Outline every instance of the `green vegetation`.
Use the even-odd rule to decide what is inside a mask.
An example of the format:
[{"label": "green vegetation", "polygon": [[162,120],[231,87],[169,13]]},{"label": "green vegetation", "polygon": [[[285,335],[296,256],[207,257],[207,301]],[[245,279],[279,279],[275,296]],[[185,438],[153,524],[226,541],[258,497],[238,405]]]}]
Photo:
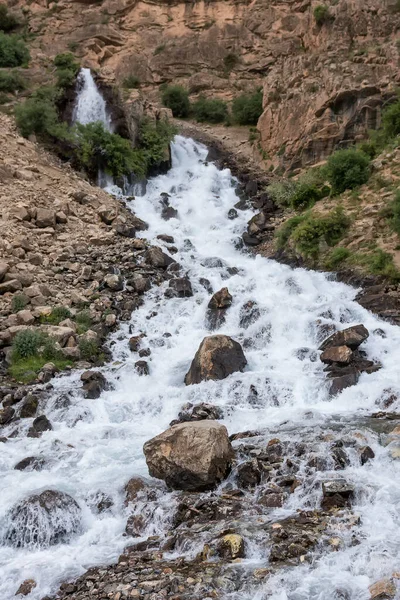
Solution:
[{"label": "green vegetation", "polygon": [[393,261],[393,255],[378,248],[366,254],[356,253],[350,259],[353,264],[357,264],[363,267],[370,272],[376,275],[381,275],[389,279],[394,282],[400,281],[400,273],[396,268]]},{"label": "green vegetation", "polygon": [[329,213],[324,215],[317,215],[310,212],[304,215],[300,215],[288,220],[278,231],[277,236],[278,246],[282,248],[290,241],[293,245],[304,257],[316,259],[319,255],[321,242],[333,247],[343,236],[346,232],[349,226],[349,220],[340,207],[339,207]]},{"label": "green vegetation", "polygon": [[242,94],[233,100],[232,109],[233,120],[240,125],[256,125],[262,113],[262,109],[263,95],[261,89],[251,94]]},{"label": "green vegetation", "polygon": [[74,55],[71,53],[63,53],[57,55],[53,61],[56,68],[57,86],[58,88],[65,89],[72,87],[75,83],[76,77],[78,72],[80,68],[80,64],[76,61]]},{"label": "green vegetation", "polygon": [[70,310],[66,307],[62,306],[54,307],[49,315],[43,315],[40,320],[42,323],[46,323],[54,325],[57,325],[64,320],[72,317]]},{"label": "green vegetation", "polygon": [[167,120],[159,120],[154,124],[148,120],[143,120],[140,126],[139,135],[139,151],[144,161],[146,171],[155,166],[159,165],[166,157],[166,152],[170,143],[178,130]]},{"label": "green vegetation", "polygon": [[332,16],[330,13],[328,6],[324,5],[319,5],[314,8],[314,9],[313,13],[315,21],[318,26],[322,26],[322,25],[327,23],[332,20]]},{"label": "green vegetation", "polygon": [[[38,373],[49,360],[39,356],[33,356],[26,359],[17,361],[11,364],[9,368],[9,374],[17,381],[26,384],[30,383],[35,380]],[[72,365],[72,361],[64,358],[57,358],[50,361],[56,366],[58,370],[62,370]]]},{"label": "green vegetation", "polygon": [[352,189],[367,182],[370,174],[370,159],[367,155],[360,151],[355,149],[348,149],[346,150],[340,150],[332,154],[327,161],[327,176],[328,180],[331,185],[333,194],[339,194],[348,189]]},{"label": "green vegetation", "polygon": [[92,324],[92,319],[90,315],[89,311],[85,310],[80,312],[75,315],[75,321],[77,325],[77,333],[80,334],[84,333],[91,328]]},{"label": "green vegetation", "polygon": [[329,254],[324,262],[324,266],[329,270],[334,270],[342,263],[347,259],[348,259],[351,254],[350,250],[344,247],[339,247],[333,249]]},{"label": "green vegetation", "polygon": [[94,362],[100,359],[102,356],[99,346],[96,340],[90,340],[82,338],[79,342],[79,348],[82,361],[83,360],[92,361]]},{"label": "green vegetation", "polygon": [[15,294],[12,299],[11,304],[12,311],[15,313],[20,311],[24,309],[28,303],[29,299],[23,294]]},{"label": "green vegetation", "polygon": [[296,180],[292,179],[285,179],[278,182],[274,182],[268,186],[267,190],[271,197],[278,206],[289,206],[294,209],[298,209],[303,210],[312,206],[317,201],[329,194],[330,188],[324,184],[324,180],[325,174],[323,169],[311,169]]},{"label": "green vegetation", "polygon": [[132,89],[139,88],[140,84],[140,80],[137,76],[133,75],[129,75],[131,76],[126,77],[123,82],[123,87],[128,89]]},{"label": "green vegetation", "polygon": [[45,138],[62,139],[67,137],[67,125],[60,123],[56,103],[59,96],[56,88],[41,88],[23,103],[18,105],[15,109],[15,113],[16,123],[21,133],[24,137],[28,137],[33,133],[40,137]]},{"label": "green vegetation", "polygon": [[193,105],[192,108],[195,119],[199,122],[220,123],[226,121],[228,117],[228,111],[226,103],[219,99],[208,99],[204,97],[200,97]]},{"label": "green vegetation", "polygon": [[12,93],[16,91],[20,91],[26,88],[25,81],[19,73],[15,71],[8,72],[6,71],[0,71],[0,92]]},{"label": "green vegetation", "polygon": [[400,98],[396,102],[390,105],[383,111],[382,116],[382,126],[384,135],[386,139],[390,139],[400,134]]},{"label": "green vegetation", "polygon": [[16,16],[11,13],[9,13],[8,8],[5,4],[0,4],[0,31],[7,33],[15,29],[20,25],[19,21]]},{"label": "green vegetation", "polygon": [[13,35],[7,35],[0,31],[0,68],[5,68],[10,67],[12,68],[20,66],[25,66],[29,63],[30,57],[29,51],[23,40],[19,36]]},{"label": "green vegetation", "polygon": [[174,117],[179,118],[184,118],[189,116],[190,110],[190,104],[188,92],[182,87],[177,85],[167,86],[162,92],[162,102],[164,106],[171,109]]}]

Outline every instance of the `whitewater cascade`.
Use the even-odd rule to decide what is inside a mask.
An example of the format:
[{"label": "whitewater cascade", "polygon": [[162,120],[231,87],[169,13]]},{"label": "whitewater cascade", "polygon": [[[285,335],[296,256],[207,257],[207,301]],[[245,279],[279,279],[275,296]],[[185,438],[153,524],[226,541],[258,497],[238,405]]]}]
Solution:
[{"label": "whitewater cascade", "polygon": [[78,81],[79,91],[73,115],[74,122],[78,122],[85,125],[94,122],[101,122],[108,131],[113,131],[111,117],[106,108],[106,102],[99,90],[94,80],[90,68],[82,68],[78,76]]},{"label": "whitewater cascade", "polygon": [[[53,397],[42,409],[54,427],[39,438],[25,437],[33,419],[22,419],[16,432],[1,448],[0,541],[8,527],[7,513],[24,498],[50,488],[69,494],[83,511],[81,531],[55,546],[14,547],[0,544],[0,599],[10,600],[23,580],[32,578],[38,583],[28,598],[36,600],[56,591],[60,582],[74,578],[93,565],[111,564],[133,540],[124,536],[127,515],[123,487],[132,476],[148,476],[142,448],[144,442],[166,429],[185,403],[209,402],[221,408],[229,433],[248,430],[261,430],[267,441],[272,438],[303,441],[313,436],[336,435],[339,427],[355,428],[377,409],[385,390],[400,395],[400,372],[396,350],[400,344],[400,329],[376,318],[354,301],[355,290],[320,273],[292,268],[240,250],[239,240],[253,211],[239,211],[236,220],[227,219],[228,211],[238,202],[236,183],[228,169],[222,171],[206,161],[207,148],[178,135],[172,145],[172,170],[149,181],[146,192],[132,203],[135,214],[150,225],[142,235],[167,252],[166,244],[156,238],[160,233],[173,236],[177,260],[189,277],[195,294],[189,298],[164,298],[167,283],[146,293],[144,303],[110,340],[114,361],[102,369],[113,390],[103,392],[98,400],[83,399],[80,388],[80,372],[54,379]],[[343,470],[323,472],[324,477],[343,477],[355,486],[354,513],[359,516],[358,545],[353,545],[350,533],[336,552],[315,551],[314,561],[281,570],[256,589],[244,589],[228,595],[235,600],[327,600],[332,598],[369,599],[368,585],[399,570],[400,532],[400,484],[398,463],[392,456],[392,446],[381,445],[379,433],[367,427],[364,434],[376,457],[363,467],[354,456]],[[201,340],[210,333],[205,316],[210,296],[200,281],[206,277],[215,291],[227,285],[234,300],[218,333],[230,335],[244,346],[248,365],[244,373],[236,373],[221,381],[184,386],[184,377]],[[317,323],[334,325],[339,329],[362,322],[371,333],[364,346],[369,358],[382,364],[381,371],[362,375],[358,384],[329,399],[323,365],[315,357],[319,342]],[[265,518],[272,522],[301,510],[318,508],[321,500],[320,481],[313,479],[312,484],[298,487],[282,507],[267,511]],[[152,518],[143,536],[165,535],[176,505],[177,493],[163,491],[152,507]],[[133,366],[137,358],[128,350],[129,328],[135,334],[146,333],[146,344],[151,350],[148,377],[139,376]],[[258,538],[248,536],[245,528],[242,532],[249,550],[240,568],[253,569],[269,566]],[[241,325],[241,307],[250,300],[258,303],[259,318],[248,326]],[[41,457],[45,462],[41,471],[17,471],[13,466],[27,456]],[[170,205],[178,211],[178,217],[165,222],[161,216],[160,193],[168,192]],[[180,554],[193,557],[202,547],[203,540],[199,534]],[[114,504],[102,513],[95,508],[104,495]],[[4,435],[9,436],[17,429],[14,423],[5,428]],[[333,589],[344,590],[345,596],[332,596]],[[257,390],[256,398],[248,394],[250,386]],[[399,409],[397,400],[389,410]]]}]

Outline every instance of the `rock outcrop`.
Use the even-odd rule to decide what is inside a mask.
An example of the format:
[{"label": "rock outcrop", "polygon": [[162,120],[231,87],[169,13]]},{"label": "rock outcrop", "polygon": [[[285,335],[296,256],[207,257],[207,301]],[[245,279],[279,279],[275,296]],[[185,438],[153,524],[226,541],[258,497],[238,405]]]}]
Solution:
[{"label": "rock outcrop", "polygon": [[192,362],[189,370],[185,377],[185,384],[190,385],[198,383],[208,380],[221,380],[238,371],[243,371],[247,363],[244,353],[240,344],[228,336],[224,335],[216,335],[204,338],[200,345]]},{"label": "rock outcrop", "polygon": [[150,475],[164,480],[169,487],[182,490],[197,491],[211,489],[224,479],[229,472],[233,454],[226,427],[214,421],[205,420],[196,422],[191,422],[175,425],[161,434],[145,443],[144,451]]}]

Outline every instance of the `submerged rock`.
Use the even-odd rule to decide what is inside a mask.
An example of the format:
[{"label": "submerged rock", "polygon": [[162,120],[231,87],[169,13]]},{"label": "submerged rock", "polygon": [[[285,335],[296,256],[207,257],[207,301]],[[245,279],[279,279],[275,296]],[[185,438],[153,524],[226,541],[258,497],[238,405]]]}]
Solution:
[{"label": "submerged rock", "polygon": [[32,579],[25,579],[21,584],[16,592],[15,596],[19,595],[26,596],[30,594],[31,592],[37,585],[36,581]]},{"label": "submerged rock", "polygon": [[53,429],[51,423],[45,415],[41,415],[34,419],[32,425],[28,431],[27,437],[36,438],[41,437],[42,433],[46,431],[49,431]]},{"label": "submerged rock", "polygon": [[86,398],[91,399],[96,399],[100,397],[101,393],[106,387],[107,383],[105,377],[99,372],[90,370],[85,372],[81,375],[81,379],[83,383],[83,388]]},{"label": "submerged rock", "polygon": [[182,298],[189,297],[193,296],[193,292],[191,283],[188,277],[183,277],[181,278],[175,278],[170,280],[169,284],[169,288],[165,291],[165,296],[169,298],[176,297]]},{"label": "submerged rock", "polygon": [[44,548],[66,540],[72,535],[81,531],[81,511],[76,501],[68,494],[54,490],[47,490],[38,495],[33,495],[24,500],[11,509],[7,515],[3,537],[3,542],[17,548]]},{"label": "submerged rock", "polygon": [[323,497],[322,502],[322,508],[326,510],[335,507],[344,507],[349,505],[354,493],[354,486],[343,479],[335,479],[337,480],[327,481],[322,484]]},{"label": "submerged rock", "polygon": [[189,370],[185,377],[185,384],[190,385],[198,383],[208,380],[221,380],[238,371],[243,371],[247,363],[244,353],[240,344],[229,337],[225,335],[215,335],[204,338],[200,345],[192,362]]},{"label": "submerged rock", "polygon": [[223,412],[221,408],[207,403],[201,403],[195,406],[194,407],[191,403],[187,403],[178,414],[178,418],[170,423],[170,426],[185,422],[193,421],[208,420],[217,420],[223,418]]},{"label": "submerged rock", "polygon": [[220,556],[224,558],[229,560],[233,560],[239,558],[243,558],[245,555],[245,544],[243,539],[240,535],[236,534],[226,534],[220,541],[218,548],[218,552]]},{"label": "submerged rock", "polygon": [[233,457],[233,451],[225,426],[213,421],[204,420],[197,422],[191,422],[175,425],[154,438],[145,443],[143,448],[150,475],[159,479],[163,479],[170,488],[192,491],[199,491],[212,489],[228,475]]}]

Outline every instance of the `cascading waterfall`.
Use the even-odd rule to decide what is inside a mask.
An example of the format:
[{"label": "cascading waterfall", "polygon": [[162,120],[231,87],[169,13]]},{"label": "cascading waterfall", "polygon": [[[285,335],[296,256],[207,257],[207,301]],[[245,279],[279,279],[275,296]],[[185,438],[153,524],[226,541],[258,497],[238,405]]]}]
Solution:
[{"label": "cascading waterfall", "polygon": [[[237,241],[253,212],[240,210],[237,220],[227,220],[227,213],[238,200],[230,172],[206,162],[207,148],[177,135],[172,147],[172,170],[148,182],[146,194],[134,202],[135,213],[150,225],[144,236],[156,245],[166,246],[155,237],[161,233],[173,236],[178,253],[173,256],[188,274],[194,290],[193,298],[164,298],[167,283],[146,293],[144,304],[111,340],[114,362],[102,370],[115,389],[104,392],[97,401],[82,398],[78,373],[55,379],[52,399],[43,409],[54,427],[37,439],[25,437],[32,419],[25,419],[19,425],[18,434],[9,438],[1,451],[0,540],[8,526],[8,512],[25,497],[49,488],[70,494],[82,511],[81,530],[53,547],[16,548],[5,544],[0,547],[0,599],[12,598],[22,580],[32,578],[38,583],[29,597],[36,600],[56,590],[60,582],[77,576],[90,566],[112,563],[132,540],[123,536],[127,516],[123,488],[132,476],[148,476],[142,449],[143,443],[166,428],[185,403],[209,402],[222,408],[229,433],[255,429],[265,431],[266,441],[278,434],[281,439],[302,440],[330,429],[331,422],[352,425],[375,410],[384,390],[390,389],[394,396],[400,392],[400,372],[395,348],[400,345],[400,329],[376,318],[354,302],[355,290],[315,272],[292,268],[237,250]],[[355,485],[354,512],[360,516],[359,545],[346,544],[335,552],[318,554],[312,562],[284,569],[257,590],[245,589],[229,597],[240,600],[328,600],[334,588],[344,589],[350,600],[367,600],[370,583],[397,570],[400,547],[400,486],[397,463],[372,430],[368,430],[367,441],[376,454],[374,461],[363,467],[354,459],[340,474]],[[203,336],[210,335],[205,317],[210,296],[199,281],[207,277],[215,291],[227,285],[234,301],[219,332],[230,336],[244,344],[248,365],[244,373],[233,374],[225,380],[186,387],[182,380]],[[362,375],[358,384],[329,399],[322,364],[311,357],[318,347],[316,321],[341,327],[363,322],[372,334],[364,345],[369,357],[382,363],[381,371]],[[153,517],[144,536],[166,533],[178,494],[163,491],[149,508]],[[132,366],[136,359],[128,350],[129,326],[135,334],[146,333],[146,344],[151,349],[149,377],[140,377]],[[318,508],[320,497],[313,484],[292,495],[286,505],[265,517],[272,520],[305,507]],[[249,556],[241,562],[244,569],[268,566],[257,539],[248,538]],[[246,328],[241,324],[240,307],[249,300],[257,302],[261,313],[257,321]],[[41,471],[16,471],[13,466],[26,456],[40,456],[45,462]],[[166,222],[161,218],[160,194],[167,191],[171,205],[178,210],[178,217]],[[104,494],[114,502],[110,510],[98,513],[96,506]],[[201,548],[201,535],[184,551],[191,556]],[[256,401],[248,396],[250,385],[258,390]],[[309,349],[308,357],[300,359],[299,349]],[[5,429],[5,436],[14,432],[15,424]],[[68,401],[59,401],[69,391]],[[390,410],[399,408],[395,401]]]}]

